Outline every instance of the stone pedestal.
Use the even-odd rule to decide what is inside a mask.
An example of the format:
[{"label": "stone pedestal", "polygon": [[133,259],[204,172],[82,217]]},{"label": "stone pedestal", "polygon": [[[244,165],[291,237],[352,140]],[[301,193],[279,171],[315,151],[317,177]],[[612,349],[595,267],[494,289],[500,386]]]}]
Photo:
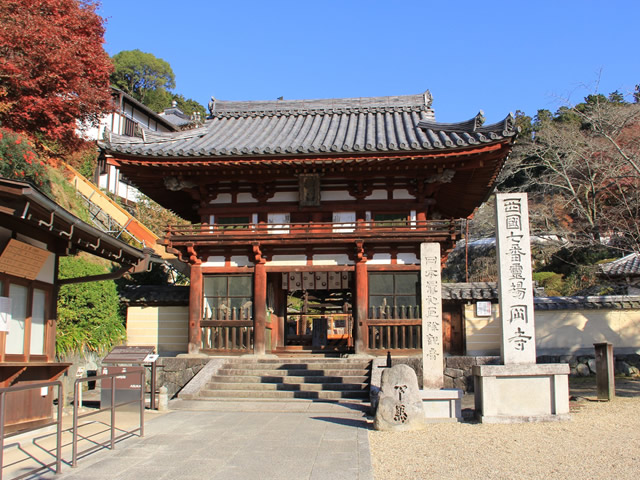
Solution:
[{"label": "stone pedestal", "polygon": [[568,376],[571,370],[568,364],[515,364],[511,365],[485,365],[473,367],[475,386],[475,412],[477,419],[484,423],[511,423],[566,420],[570,418],[569,405]]},{"label": "stone pedestal", "polygon": [[420,392],[422,399],[426,422],[430,423],[451,422],[458,422],[462,420],[461,403],[463,392],[458,389],[443,389],[439,390],[421,390]]}]

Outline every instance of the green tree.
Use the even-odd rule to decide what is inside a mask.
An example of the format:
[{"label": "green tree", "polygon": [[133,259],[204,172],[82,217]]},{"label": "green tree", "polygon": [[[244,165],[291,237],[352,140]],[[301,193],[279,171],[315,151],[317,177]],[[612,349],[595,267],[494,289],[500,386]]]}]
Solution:
[{"label": "green tree", "polygon": [[[102,351],[107,350],[122,342],[126,335],[123,318],[120,312],[120,305],[115,282],[111,281],[94,282],[63,285],[60,289],[58,298],[56,344],[56,350],[58,354],[87,350],[92,351]],[[64,257],[60,258],[59,273],[59,278],[71,278],[108,273],[104,267],[87,261],[81,257]]]},{"label": "green tree", "polygon": [[167,91],[175,88],[175,75],[169,63],[162,59],[156,57],[152,54],[136,50],[122,51],[112,57],[114,69],[111,79],[113,84],[146,105],[145,99],[151,91]]},{"label": "green tree", "polygon": [[183,113],[191,115],[195,112],[200,112],[201,118],[205,118],[206,114],[205,108],[195,100],[171,92],[175,87],[175,75],[169,63],[162,59],[155,57],[152,53],[147,53],[137,50],[122,51],[112,57],[114,71],[111,77],[112,84],[129,94],[155,112],[161,112],[172,105],[172,101],[176,101],[178,106]]},{"label": "green tree", "polygon": [[184,113],[188,115],[191,115],[196,112],[199,112],[202,119],[206,118],[206,112],[204,106],[199,103],[191,98],[187,99],[183,95],[179,94],[174,94],[173,98],[177,103],[178,108]]}]

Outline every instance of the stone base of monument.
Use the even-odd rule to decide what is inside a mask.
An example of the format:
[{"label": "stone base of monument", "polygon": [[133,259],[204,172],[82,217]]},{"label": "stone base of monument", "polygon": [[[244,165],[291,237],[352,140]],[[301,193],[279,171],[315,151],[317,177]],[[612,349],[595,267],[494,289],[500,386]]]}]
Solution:
[{"label": "stone base of monument", "polygon": [[475,393],[475,410],[476,418],[483,423],[507,423],[570,420],[568,377],[570,370],[569,364],[513,364],[511,365],[483,365],[473,366]]},{"label": "stone base of monument", "polygon": [[426,422],[430,423],[451,422],[458,422],[462,420],[461,406],[461,402],[463,394],[462,390],[456,389],[444,389],[440,390],[420,390]]}]

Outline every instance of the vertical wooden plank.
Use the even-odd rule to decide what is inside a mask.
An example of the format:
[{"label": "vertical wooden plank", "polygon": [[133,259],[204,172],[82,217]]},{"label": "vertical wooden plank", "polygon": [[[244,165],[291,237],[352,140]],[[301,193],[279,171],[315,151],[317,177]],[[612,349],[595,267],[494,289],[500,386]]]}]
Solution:
[{"label": "vertical wooden plank", "polygon": [[188,353],[192,354],[199,353],[201,342],[201,332],[200,325],[202,314],[203,280],[202,270],[200,265],[191,265],[189,305],[189,334]]},{"label": "vertical wooden plank", "polygon": [[253,313],[254,317],[254,355],[265,355],[265,341],[266,305],[267,277],[265,263],[258,262],[255,264],[254,277],[254,309]]},{"label": "vertical wooden plank", "polygon": [[367,349],[367,337],[366,332],[367,326],[368,298],[368,272],[365,258],[363,257],[356,262],[355,269],[355,280],[356,284],[355,293],[355,304],[356,302],[355,315],[354,342],[356,354],[363,354]]}]

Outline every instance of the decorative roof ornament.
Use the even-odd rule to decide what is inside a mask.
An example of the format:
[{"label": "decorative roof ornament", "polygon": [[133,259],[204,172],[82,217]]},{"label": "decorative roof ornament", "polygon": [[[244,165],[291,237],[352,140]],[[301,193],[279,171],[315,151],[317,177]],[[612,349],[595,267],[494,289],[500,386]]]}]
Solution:
[{"label": "decorative roof ornament", "polygon": [[516,127],[515,117],[514,117],[513,113],[510,112],[506,118],[504,120],[504,126],[503,135],[507,135],[514,132],[518,131],[519,133],[519,127]]},{"label": "decorative roof ornament", "polygon": [[210,115],[213,115],[213,113],[215,109],[216,98],[213,96],[211,96],[211,98],[208,104],[208,108]]},{"label": "decorative roof ornament", "polygon": [[473,131],[477,131],[476,130],[484,125],[485,119],[483,110],[480,110],[476,116],[474,118],[474,126]]},{"label": "decorative roof ornament", "polygon": [[424,93],[424,101],[427,108],[431,108],[432,106],[433,100],[432,93],[431,95],[430,90],[427,89]]}]

